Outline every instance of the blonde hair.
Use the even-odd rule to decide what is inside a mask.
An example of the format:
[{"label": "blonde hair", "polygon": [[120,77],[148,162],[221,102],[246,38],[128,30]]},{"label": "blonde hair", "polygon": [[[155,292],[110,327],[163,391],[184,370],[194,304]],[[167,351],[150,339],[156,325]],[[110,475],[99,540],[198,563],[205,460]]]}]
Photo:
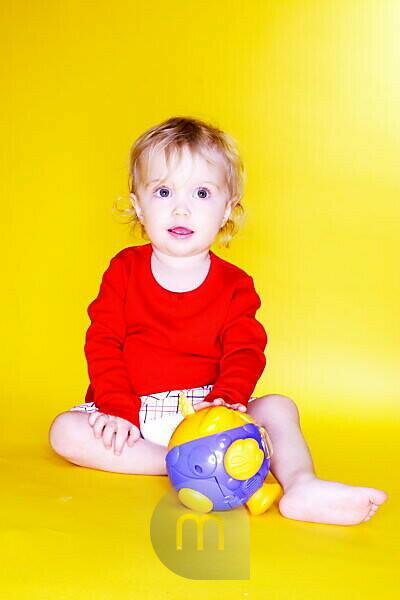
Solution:
[{"label": "blonde hair", "polygon": [[[152,154],[158,151],[164,151],[167,165],[170,157],[175,151],[180,152],[185,146],[193,153],[205,154],[216,149],[221,156],[226,168],[226,181],[229,192],[232,211],[227,221],[220,229],[217,236],[220,245],[228,247],[231,239],[241,228],[246,217],[242,202],[246,173],[234,139],[228,134],[212,124],[208,123],[196,118],[179,116],[170,118],[163,122],[150,128],[137,138],[130,150],[129,159],[129,174],[128,185],[130,194],[137,194],[138,182],[142,181],[144,157],[147,156],[147,165]],[[127,223],[131,223],[132,235],[137,225],[139,226],[142,239],[149,240],[144,227],[138,217],[131,200],[129,208],[120,209],[115,202],[112,210],[116,214],[129,217]]]}]

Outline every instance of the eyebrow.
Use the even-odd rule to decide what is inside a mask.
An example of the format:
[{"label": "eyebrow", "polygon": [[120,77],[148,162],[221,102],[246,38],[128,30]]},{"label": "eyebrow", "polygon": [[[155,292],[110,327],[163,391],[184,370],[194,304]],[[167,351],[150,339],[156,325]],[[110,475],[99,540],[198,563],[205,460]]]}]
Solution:
[{"label": "eyebrow", "polygon": [[[146,188],[150,186],[153,183],[164,181],[167,181],[157,178],[159,179],[154,179],[149,181],[146,185]],[[203,183],[207,183],[212,185],[219,189],[219,190],[221,189],[219,185],[212,181],[203,180]]]}]

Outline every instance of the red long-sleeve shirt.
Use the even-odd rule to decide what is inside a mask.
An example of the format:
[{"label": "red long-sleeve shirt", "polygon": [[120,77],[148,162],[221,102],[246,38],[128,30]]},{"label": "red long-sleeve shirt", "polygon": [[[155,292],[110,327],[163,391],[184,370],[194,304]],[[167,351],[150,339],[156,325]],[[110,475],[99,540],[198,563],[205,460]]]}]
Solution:
[{"label": "red long-sleeve shirt", "polygon": [[85,398],[86,402],[94,401],[99,410],[107,414],[122,417],[139,427],[140,396],[169,390],[196,387],[211,383],[215,385],[207,397],[210,401],[219,397],[232,404],[239,402],[246,405],[266,365],[265,348],[267,344],[267,335],[263,326],[255,317],[261,301],[254,287],[253,279],[242,269],[219,257],[210,250],[211,263],[207,277],[198,288],[184,292],[173,292],[161,286],[154,277],[151,268],[152,243],[128,247],[115,254],[103,275],[98,295],[87,310],[91,323],[86,333],[84,349],[90,382]]}]

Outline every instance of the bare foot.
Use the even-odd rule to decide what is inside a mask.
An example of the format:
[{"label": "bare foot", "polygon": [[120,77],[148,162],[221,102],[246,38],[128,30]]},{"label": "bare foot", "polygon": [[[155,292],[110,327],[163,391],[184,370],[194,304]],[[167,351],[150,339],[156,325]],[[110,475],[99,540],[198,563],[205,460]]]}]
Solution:
[{"label": "bare foot", "polygon": [[279,503],[279,509],[283,516],[293,519],[320,523],[346,525],[353,525],[370,519],[375,513],[380,505],[387,499],[387,495],[384,491],[372,488],[348,485],[337,482],[319,479],[314,474],[304,474],[287,487]]}]

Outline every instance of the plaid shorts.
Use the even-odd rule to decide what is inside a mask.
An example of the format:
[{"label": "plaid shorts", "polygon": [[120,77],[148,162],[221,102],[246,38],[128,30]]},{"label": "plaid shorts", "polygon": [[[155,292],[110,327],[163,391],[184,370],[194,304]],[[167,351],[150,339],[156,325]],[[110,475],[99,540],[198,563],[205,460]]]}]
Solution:
[{"label": "plaid shorts", "polygon": [[[204,401],[207,395],[213,388],[213,383],[198,387],[161,392],[140,396],[141,400],[141,407],[139,413],[140,429],[142,437],[150,441],[167,447],[173,432],[177,426],[183,419],[178,407],[179,392],[185,392],[186,396],[193,406]],[[87,402],[75,406],[68,410],[91,413],[98,410],[94,402]],[[255,397],[250,397],[249,402],[255,399]]]}]

